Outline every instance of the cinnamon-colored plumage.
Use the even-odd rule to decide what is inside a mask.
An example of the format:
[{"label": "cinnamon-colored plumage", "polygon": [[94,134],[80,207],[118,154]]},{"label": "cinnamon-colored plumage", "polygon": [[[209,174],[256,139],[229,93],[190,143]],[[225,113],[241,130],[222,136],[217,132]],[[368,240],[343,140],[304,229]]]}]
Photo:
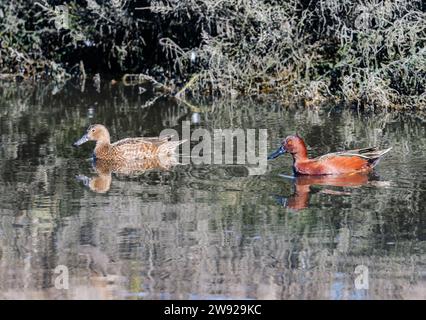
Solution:
[{"label": "cinnamon-colored plumage", "polygon": [[391,150],[391,148],[380,150],[374,147],[331,153],[315,158],[309,160],[307,153],[307,149],[303,139],[297,136],[290,136],[283,140],[282,145],[273,153],[267,158],[271,160],[287,152],[291,154],[293,158],[293,169],[296,174],[309,175],[328,175],[345,174],[357,172],[367,172],[372,170],[377,164],[382,156]]},{"label": "cinnamon-colored plumage", "polygon": [[[309,207],[309,199],[311,192],[311,186],[313,185],[331,187],[357,187],[365,185],[369,182],[369,173],[358,172],[356,173],[337,175],[324,175],[320,176],[308,175],[299,175],[294,178],[294,192],[292,196],[288,198],[278,197],[280,202],[288,208],[295,210],[300,210]],[[332,190],[323,190],[322,193],[328,193]],[[339,194],[345,194],[338,191],[333,191]]]}]

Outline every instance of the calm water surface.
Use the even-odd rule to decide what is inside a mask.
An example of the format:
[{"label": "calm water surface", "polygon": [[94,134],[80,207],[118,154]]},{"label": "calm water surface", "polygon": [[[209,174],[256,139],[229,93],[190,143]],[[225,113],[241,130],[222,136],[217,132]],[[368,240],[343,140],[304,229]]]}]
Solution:
[{"label": "calm water surface", "polygon": [[[83,91],[71,84],[61,88],[52,84],[38,84],[35,88],[22,84],[2,84],[0,91],[0,298],[65,299],[391,299],[426,299],[426,226],[426,124],[424,118],[390,113],[368,115],[332,107],[319,110],[287,107],[271,102],[262,103],[242,100],[187,104],[132,87],[105,86],[98,92],[89,86]],[[94,145],[89,143],[76,150],[72,144],[91,123],[103,123],[109,128],[113,140],[135,136],[156,136],[165,128],[180,130],[183,121],[193,121],[192,129],[268,129],[268,151],[276,148],[283,137],[298,132],[310,147],[309,152],[314,156],[333,151],[375,145],[393,148],[371,176],[354,176],[347,179],[292,179],[290,156],[281,157],[269,163],[266,174],[251,177],[242,165],[178,165],[165,170],[147,168],[137,174],[114,172],[93,166],[90,157]],[[69,290],[55,289],[55,267],[65,265],[69,271]],[[358,266],[368,271],[368,289],[356,289],[360,277],[354,270]]]}]

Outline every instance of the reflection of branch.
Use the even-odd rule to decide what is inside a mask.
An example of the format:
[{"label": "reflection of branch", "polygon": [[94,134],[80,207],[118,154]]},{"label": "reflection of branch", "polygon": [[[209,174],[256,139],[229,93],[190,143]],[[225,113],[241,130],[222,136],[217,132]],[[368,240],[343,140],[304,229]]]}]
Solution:
[{"label": "reflection of branch", "polygon": [[142,108],[146,108],[152,106],[159,98],[165,96],[163,95],[159,95],[161,96],[157,96],[152,99],[149,100],[140,107]]},{"label": "reflection of branch", "polygon": [[181,94],[185,92],[186,90],[186,89],[190,88],[195,81],[199,78],[199,74],[194,74],[191,79],[184,85],[184,87],[175,94],[175,97],[179,98]]},{"label": "reflection of branch", "polygon": [[[125,74],[122,78],[123,84],[126,86],[132,86],[145,83],[146,82],[150,82],[153,84],[162,88],[170,94],[173,94],[173,89],[165,84],[161,83],[156,80],[151,76],[143,74]],[[199,78],[199,74],[196,74],[186,83],[182,89],[181,89],[175,94],[172,97],[179,101],[184,103],[185,105],[189,107],[191,111],[196,112],[201,112],[200,108],[194,106],[181,97],[182,93],[186,90]],[[148,101],[141,107],[144,108],[151,106],[159,98],[165,95],[160,95]]]},{"label": "reflection of branch", "polygon": [[179,97],[175,95],[174,98],[178,101],[183,103],[193,112],[202,112],[202,110],[198,107],[195,106],[191,104],[187,101],[186,100]]},{"label": "reflection of branch", "polygon": [[168,86],[164,84],[159,82],[152,77],[151,76],[140,73],[141,74],[125,74],[122,78],[123,84],[126,86],[131,86],[139,84],[143,84],[145,82],[150,82],[165,89],[166,91],[171,93],[173,90]]}]

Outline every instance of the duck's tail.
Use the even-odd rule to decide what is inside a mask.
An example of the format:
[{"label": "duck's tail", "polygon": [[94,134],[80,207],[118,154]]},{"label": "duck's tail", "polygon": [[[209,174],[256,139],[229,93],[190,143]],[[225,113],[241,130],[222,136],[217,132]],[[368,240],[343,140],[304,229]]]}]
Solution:
[{"label": "duck's tail", "polygon": [[367,157],[371,167],[373,168],[374,167],[378,164],[381,158],[393,148],[391,147],[386,149],[380,150],[372,150],[369,152],[362,154],[363,156]]},{"label": "duck's tail", "polygon": [[164,143],[158,147],[158,151],[159,155],[165,155],[163,156],[171,155],[175,154],[176,148],[180,145],[186,142],[188,140],[180,140],[176,141],[168,141]]},{"label": "duck's tail", "polygon": [[352,150],[344,151],[328,154],[321,157],[319,158],[327,158],[331,156],[354,156],[362,158],[366,160],[370,168],[372,168],[376,166],[381,158],[392,149],[392,147],[385,149],[380,150],[379,151],[377,147],[370,147],[366,148]]}]

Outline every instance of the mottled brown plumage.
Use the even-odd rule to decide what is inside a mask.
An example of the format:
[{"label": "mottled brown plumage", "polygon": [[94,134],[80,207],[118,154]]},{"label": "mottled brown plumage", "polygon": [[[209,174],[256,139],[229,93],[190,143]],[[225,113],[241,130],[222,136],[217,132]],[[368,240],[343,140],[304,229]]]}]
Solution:
[{"label": "mottled brown plumage", "polygon": [[167,156],[173,154],[176,148],[186,140],[176,141],[172,141],[172,136],[156,137],[148,137],[128,138],[120,140],[114,143],[110,143],[110,135],[106,127],[100,124],[96,124],[89,127],[85,135],[82,136],[79,140],[74,143],[76,147],[88,141],[96,141],[94,152],[96,159],[113,160],[142,160],[162,156]]},{"label": "mottled brown plumage", "polygon": [[106,193],[110,188],[112,180],[112,174],[123,176],[133,176],[142,174],[149,170],[155,170],[166,171],[179,163],[174,155],[170,156],[149,158],[142,160],[107,160],[99,159],[94,162],[94,168],[98,175],[90,178],[86,176],[82,175],[77,176],[77,179],[81,181],[93,191],[99,193]]}]

